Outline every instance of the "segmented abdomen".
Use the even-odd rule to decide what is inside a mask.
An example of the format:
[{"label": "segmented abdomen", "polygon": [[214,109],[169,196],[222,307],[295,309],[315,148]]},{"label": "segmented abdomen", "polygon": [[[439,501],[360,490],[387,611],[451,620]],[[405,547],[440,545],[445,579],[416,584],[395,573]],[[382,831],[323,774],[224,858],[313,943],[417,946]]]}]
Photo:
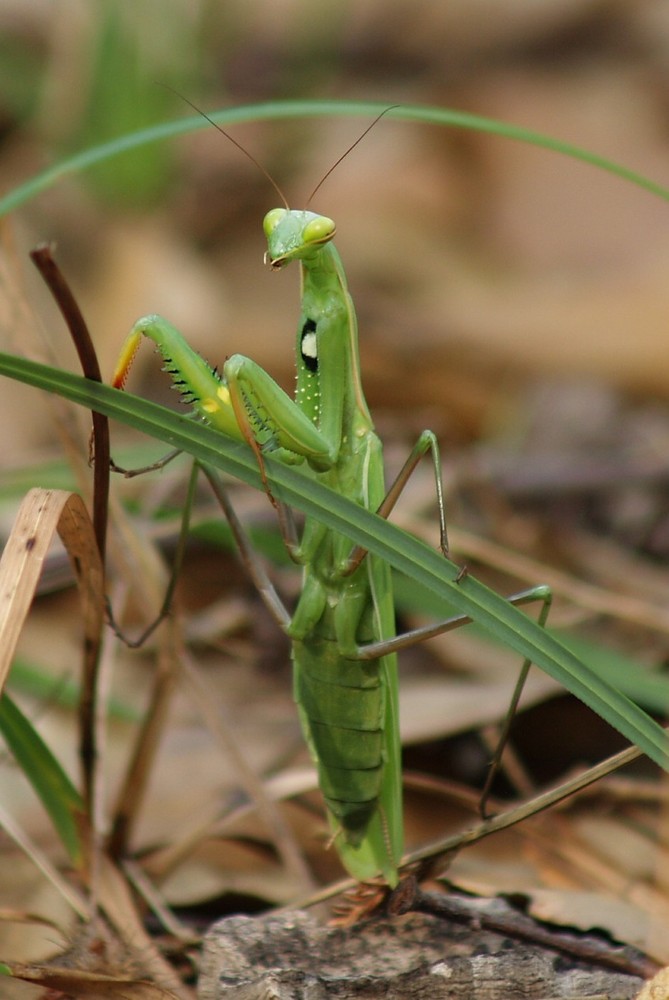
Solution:
[{"label": "segmented abdomen", "polygon": [[349,843],[357,845],[363,837],[378,800],[384,764],[384,691],[379,661],[362,661],[343,658],[337,651],[335,642],[315,636],[306,641],[295,641],[293,649],[294,671],[294,692],[304,732],[319,774],[319,784],[329,810],[338,819]]}]

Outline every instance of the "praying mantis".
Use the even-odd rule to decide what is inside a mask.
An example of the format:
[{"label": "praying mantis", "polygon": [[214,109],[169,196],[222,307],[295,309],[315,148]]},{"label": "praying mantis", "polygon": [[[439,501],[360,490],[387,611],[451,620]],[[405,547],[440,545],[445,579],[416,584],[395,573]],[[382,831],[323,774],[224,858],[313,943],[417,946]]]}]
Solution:
[{"label": "praying mantis", "polygon": [[[380,516],[388,517],[418,462],[429,453],[433,464],[442,551],[448,553],[439,446],[433,431],[422,431],[396,479],[386,491],[381,441],[375,431],[361,383],[356,316],[342,263],[333,241],[336,229],[334,220],[308,210],[292,210],[287,207],[269,210],[262,223],[267,244],[265,261],[274,272],[297,260],[301,265],[302,289],[296,348],[297,383],[294,400],[254,361],[237,353],[227,359],[220,373],[206,363],[167,320],[153,314],[138,320],[125,341],[112,382],[122,389],[143,336],[153,341],[184,400],[211,428],[248,445],[256,455],[265,489],[278,512],[281,531],[291,559],[303,568],[302,591],[291,615],[252,554],[247,539],[234,515],[230,519],[236,542],[270,612],[292,643],[293,689],[302,729],[318,774],[333,843],[347,872],[360,882],[380,877],[391,887],[396,887],[404,848],[397,651],[470,621],[462,615],[396,636],[390,567],[382,560],[308,516],[299,538],[290,513],[274,496],[265,465],[265,455],[294,466]],[[540,586],[509,598],[515,605],[541,599],[547,612],[551,594]]]}]

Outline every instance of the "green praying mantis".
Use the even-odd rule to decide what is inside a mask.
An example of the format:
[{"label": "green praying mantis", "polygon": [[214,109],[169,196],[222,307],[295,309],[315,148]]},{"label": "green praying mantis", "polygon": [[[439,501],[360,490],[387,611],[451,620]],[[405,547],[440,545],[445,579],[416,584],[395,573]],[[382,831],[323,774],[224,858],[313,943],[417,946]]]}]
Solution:
[{"label": "green praying mantis", "polygon": [[[248,444],[255,454],[267,494],[278,511],[281,530],[291,559],[303,568],[302,591],[291,615],[252,553],[246,537],[234,515],[230,523],[240,551],[274,619],[291,640],[295,698],[303,731],[316,768],[334,845],[347,872],[361,882],[380,876],[392,887],[397,886],[404,845],[398,699],[397,651],[470,621],[462,615],[396,636],[390,568],[383,560],[309,517],[298,535],[290,512],[273,495],[265,465],[265,455],[291,465],[384,518],[389,515],[418,462],[429,453],[433,463],[442,552],[448,553],[439,446],[433,431],[423,430],[395,481],[386,490],[381,442],[374,429],[361,384],[356,315],[339,254],[332,242],[336,229],[333,219],[312,212],[291,210],[287,207],[269,210],[262,223],[267,243],[265,262],[276,272],[295,260],[302,266],[302,295],[296,347],[297,382],[294,400],[256,363],[239,353],[228,358],[220,374],[202,359],[167,320],[153,314],[137,321],[127,338],[112,383],[121,389],[143,336],[154,342],[183,398],[206,423],[223,434]],[[515,605],[541,599],[546,614],[551,594],[541,586],[510,597]]]}]

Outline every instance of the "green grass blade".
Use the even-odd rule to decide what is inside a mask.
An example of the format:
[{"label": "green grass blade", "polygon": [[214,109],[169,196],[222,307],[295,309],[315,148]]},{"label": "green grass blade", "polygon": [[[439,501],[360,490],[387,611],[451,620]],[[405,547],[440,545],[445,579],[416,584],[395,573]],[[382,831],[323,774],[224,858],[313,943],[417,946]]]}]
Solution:
[{"label": "green grass blade", "polygon": [[63,769],[32,725],[9,696],[5,692],[0,699],[0,731],[19,766],[33,787],[50,817],[74,866],[80,866],[83,856],[83,848],[79,823],[84,814],[83,801]]},{"label": "green grass blade", "polygon": [[[267,473],[277,498],[301,510],[387,560],[395,568],[449,602],[460,613],[468,615],[494,637],[537,664],[611,724],[661,766],[669,770],[669,742],[663,729],[634,703],[582,663],[565,645],[518,609],[469,575],[457,583],[458,567],[414,537],[290,467],[267,458]],[[262,488],[254,454],[247,446],[228,439],[200,423],[158,405],[71,374],[10,355],[0,354],[0,374],[58,394],[145,432],[257,488]]]},{"label": "green grass blade", "polygon": [[[558,153],[602,169],[669,201],[669,189],[609,159],[574,145],[523,127],[455,110],[421,105],[402,105],[389,112],[387,117],[396,120],[477,131],[501,136],[514,141],[520,141]],[[160,124],[119,137],[63,160],[18,187],[0,199],[0,216],[10,212],[66,177],[120,155],[153,143],[164,141],[211,126],[202,116],[193,116]],[[388,107],[388,103],[353,101],[286,100],[248,105],[210,113],[211,119],[223,128],[251,122],[330,117],[362,117],[373,118]]]},{"label": "green grass blade", "polygon": [[[42,701],[48,700],[54,706],[70,709],[74,709],[80,705],[82,690],[80,682],[73,677],[57,678],[36,664],[18,656],[13,659],[10,677],[8,683],[12,692]],[[111,697],[105,702],[109,719],[135,723],[141,721],[142,713],[130,700],[130,695],[127,700]]]}]

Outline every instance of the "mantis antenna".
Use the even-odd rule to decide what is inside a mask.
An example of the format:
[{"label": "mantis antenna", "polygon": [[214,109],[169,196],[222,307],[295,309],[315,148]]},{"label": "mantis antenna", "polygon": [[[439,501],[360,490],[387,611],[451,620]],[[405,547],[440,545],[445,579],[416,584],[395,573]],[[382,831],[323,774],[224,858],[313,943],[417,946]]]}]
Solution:
[{"label": "mantis antenna", "polygon": [[311,193],[306,203],[307,209],[316,194],[327,179],[341,163],[366,136],[387,113],[400,107],[400,105],[391,105],[383,110],[345,151],[332,165],[323,176]]},{"label": "mantis antenna", "polygon": [[287,199],[278,185],[267,169],[245,147],[228,132],[215,122],[212,117],[203,111],[194,103],[186,97],[167,85],[163,84],[177,96],[192,108],[196,113],[200,115],[225,137],[253,163],[256,167],[266,178],[277,193],[288,211],[289,205]]},{"label": "mantis antenna", "polygon": [[[285,195],[267,169],[246,148],[227,131],[215,122],[212,117],[200,109],[196,104],[167,84],[162,84],[187,104],[207,121],[249,159],[266,178],[279,196],[284,206],[288,211],[289,205]],[[387,113],[400,107],[400,105],[396,104],[387,107],[379,114],[373,120],[350,146],[342,153],[321,178],[309,196],[305,207],[308,208],[314,197],[328,178],[341,163]]]}]

